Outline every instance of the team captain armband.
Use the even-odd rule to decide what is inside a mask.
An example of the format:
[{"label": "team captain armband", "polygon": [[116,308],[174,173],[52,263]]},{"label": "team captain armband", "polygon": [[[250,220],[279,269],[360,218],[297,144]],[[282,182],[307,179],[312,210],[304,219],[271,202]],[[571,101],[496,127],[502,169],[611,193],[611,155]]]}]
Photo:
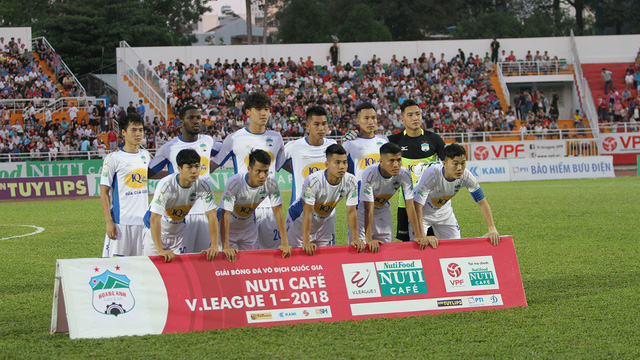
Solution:
[{"label": "team captain armband", "polygon": [[483,191],[479,186],[476,190],[470,193],[474,200],[477,202],[485,198]]}]

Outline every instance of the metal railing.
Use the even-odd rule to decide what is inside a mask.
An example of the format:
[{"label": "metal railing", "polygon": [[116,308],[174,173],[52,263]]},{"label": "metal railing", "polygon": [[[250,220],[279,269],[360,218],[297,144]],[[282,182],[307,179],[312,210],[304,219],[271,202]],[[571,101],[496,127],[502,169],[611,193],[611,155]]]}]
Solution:
[{"label": "metal railing", "polygon": [[482,142],[497,141],[515,141],[538,140],[549,140],[553,139],[557,140],[570,139],[576,137],[588,138],[591,134],[590,129],[556,129],[552,130],[548,129],[542,132],[530,131],[525,132],[515,131],[502,131],[480,132],[448,133],[437,133],[445,140],[453,140],[458,143]]},{"label": "metal railing", "polygon": [[500,66],[497,66],[497,75],[505,97],[507,105],[508,106],[510,107],[511,103],[510,95],[502,69]]},{"label": "metal railing", "polygon": [[594,138],[598,138],[599,134],[598,121],[598,115],[590,88],[587,80],[583,75],[581,64],[573,31],[571,29],[570,37],[571,41],[572,59],[574,71],[574,81],[580,97],[581,107],[583,114],[585,114],[589,122],[591,129]]},{"label": "metal railing", "polygon": [[598,125],[601,134],[606,133],[631,133],[640,132],[640,123],[634,122],[623,122],[615,123],[609,122],[611,123],[601,123]]},{"label": "metal railing", "polygon": [[549,60],[547,61],[515,61],[499,62],[498,67],[505,76],[521,76],[544,75],[558,75],[570,71],[569,66],[565,60]]},{"label": "metal railing", "polygon": [[[66,72],[72,77],[75,84],[80,91],[79,95],[83,96],[86,95],[86,91],[80,82],[66,64],[61,57],[61,65]],[[36,43],[41,42],[50,50],[55,53],[56,52],[52,45],[48,41],[45,37],[37,37],[32,39],[32,51],[37,48]],[[50,69],[53,70],[55,69]]]},{"label": "metal railing", "polygon": [[68,111],[71,104],[75,105],[78,109],[82,109],[86,110],[88,106],[88,101],[92,101],[95,106],[98,99],[94,97],[62,97],[57,99],[39,99],[39,101],[34,101],[34,99],[14,99],[0,100],[0,107],[5,106],[11,111],[15,113],[22,113],[27,104],[32,103],[34,104],[35,112],[35,117],[39,120],[43,120],[45,108],[48,107],[52,112],[61,111]]}]

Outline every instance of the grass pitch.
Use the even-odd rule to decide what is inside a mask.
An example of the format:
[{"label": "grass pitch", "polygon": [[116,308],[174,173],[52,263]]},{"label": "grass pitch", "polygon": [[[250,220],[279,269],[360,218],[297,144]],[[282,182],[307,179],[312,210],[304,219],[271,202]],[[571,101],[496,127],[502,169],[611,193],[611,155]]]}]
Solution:
[{"label": "grass pitch", "polygon": [[[604,358],[640,358],[640,265],[639,221],[640,185],[637,177],[611,179],[567,180],[482,184],[500,234],[513,235],[529,307],[523,308],[477,311],[387,319],[383,318],[329,323],[311,323],[263,328],[247,328],[165,335],[93,340],[70,340],[67,335],[49,335],[52,292],[56,258],[100,257],[104,235],[104,223],[99,199],[8,203],[0,203],[0,239],[30,233],[32,229],[13,225],[34,225],[46,228],[43,233],[0,241],[0,358],[241,358],[245,359],[370,358]],[[480,211],[469,195],[464,191],[452,201],[464,237],[482,236],[487,230]],[[346,244],[346,224],[338,222],[337,243]],[[344,215],[344,204],[339,204],[339,215]]]}]

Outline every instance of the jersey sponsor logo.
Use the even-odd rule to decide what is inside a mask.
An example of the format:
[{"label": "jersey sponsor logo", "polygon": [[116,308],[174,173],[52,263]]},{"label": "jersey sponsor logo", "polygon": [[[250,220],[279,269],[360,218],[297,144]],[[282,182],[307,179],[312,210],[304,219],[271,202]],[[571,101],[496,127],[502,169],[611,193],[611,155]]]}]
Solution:
[{"label": "jersey sponsor logo", "polygon": [[[135,307],[135,300],[130,288],[131,281],[126,275],[116,274],[107,269],[101,274],[90,278],[89,284],[93,291],[93,296],[92,305],[97,312],[106,315],[111,315],[116,316],[130,312]],[[98,272],[99,268],[95,267],[93,271]],[[115,271],[119,270],[118,266]]]},{"label": "jersey sponsor logo", "polygon": [[326,169],[326,164],[323,162],[318,162],[307,165],[304,169],[303,168],[302,174],[304,178],[305,178],[314,173],[318,171]]},{"label": "jersey sponsor logo", "polygon": [[201,166],[200,167],[200,175],[208,175],[209,163],[209,158],[207,157],[201,156],[200,161]]},{"label": "jersey sponsor logo", "polygon": [[259,204],[260,203],[254,203],[252,204],[247,204],[235,205],[234,208],[234,213],[237,217],[242,218],[247,218],[252,215],[255,209]]},{"label": "jersey sponsor logo", "polygon": [[382,207],[386,205],[384,204],[387,204],[389,200],[393,195],[394,194],[381,194],[377,196],[375,196],[374,201],[374,205],[377,207]]},{"label": "jersey sponsor logo", "polygon": [[178,206],[167,209],[166,210],[166,215],[174,221],[179,222],[183,220],[189,212],[192,206],[190,205],[181,205],[183,206]]},{"label": "jersey sponsor logo", "polygon": [[378,162],[379,162],[380,156],[379,154],[367,154],[361,158],[358,165],[361,170],[363,170],[367,167]]},{"label": "jersey sponsor logo", "polygon": [[[271,160],[270,163],[270,165],[273,164],[274,160],[274,158],[273,154],[269,151],[265,150],[269,155]],[[247,155],[244,160],[245,165],[248,167],[249,165],[249,155]]]},{"label": "jersey sponsor logo", "polygon": [[329,216],[337,204],[337,202],[331,202],[329,203],[316,203],[314,206],[315,211],[318,215],[325,216]]},{"label": "jersey sponsor logo", "polygon": [[134,170],[133,170],[126,175],[124,181],[127,186],[133,188],[140,188],[147,187],[147,168],[139,168]]},{"label": "jersey sponsor logo", "polygon": [[453,198],[453,195],[446,195],[448,196],[444,196],[436,198],[431,199],[431,201],[434,207],[439,208],[443,206],[452,198]]}]

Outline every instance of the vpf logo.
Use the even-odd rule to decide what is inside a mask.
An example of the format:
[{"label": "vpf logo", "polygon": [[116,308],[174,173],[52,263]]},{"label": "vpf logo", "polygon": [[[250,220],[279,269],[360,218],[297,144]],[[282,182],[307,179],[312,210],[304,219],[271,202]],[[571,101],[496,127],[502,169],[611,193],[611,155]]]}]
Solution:
[{"label": "vpf logo", "polygon": [[366,272],[366,278],[360,271],[356,271],[351,279],[351,283],[358,287],[359,288],[363,287],[367,282],[371,274],[371,273],[368,269]]},{"label": "vpf logo", "polygon": [[602,145],[604,150],[607,151],[614,151],[617,147],[618,144],[617,143],[616,139],[613,137],[607,137],[603,140]]},{"label": "vpf logo", "polygon": [[[93,290],[93,299],[92,304],[95,310],[101,314],[117,316],[131,311],[135,305],[135,300],[130,289],[130,279],[125,275],[115,274],[108,270],[97,276],[91,277],[89,284]],[[94,269],[98,272],[98,267]]]},{"label": "vpf logo", "polygon": [[454,263],[450,263],[447,267],[447,271],[450,276],[456,278],[460,276],[462,272],[462,270],[460,266],[458,264]]},{"label": "vpf logo", "polygon": [[474,156],[476,160],[485,160],[489,157],[489,153],[488,149],[484,146],[478,146],[474,151]]}]

